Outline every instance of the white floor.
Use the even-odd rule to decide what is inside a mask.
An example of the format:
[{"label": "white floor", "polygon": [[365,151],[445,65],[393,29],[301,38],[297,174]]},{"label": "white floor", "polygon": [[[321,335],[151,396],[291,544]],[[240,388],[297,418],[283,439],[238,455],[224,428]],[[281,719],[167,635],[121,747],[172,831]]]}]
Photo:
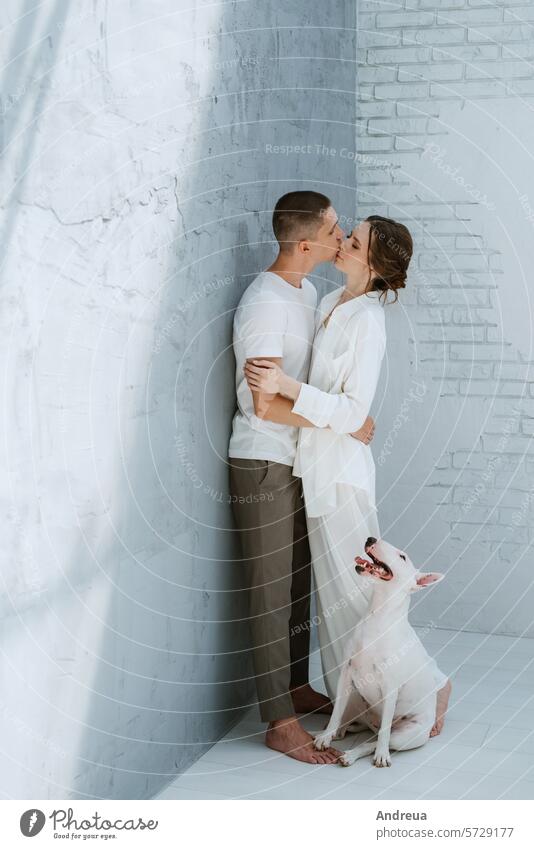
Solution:
[{"label": "white floor", "polygon": [[[453,688],[447,719],[442,733],[420,749],[394,754],[391,768],[375,768],[369,758],[359,760],[351,767],[306,765],[267,749],[263,744],[264,727],[255,708],[186,772],[177,777],[157,799],[534,799],[534,640],[434,629],[428,632],[418,629],[427,650],[435,656],[441,669],[451,676]],[[310,678],[316,688],[324,691],[319,654],[310,657]],[[325,717],[302,717],[303,725],[312,733],[325,726]],[[339,748],[353,747],[357,734],[334,744]]]}]

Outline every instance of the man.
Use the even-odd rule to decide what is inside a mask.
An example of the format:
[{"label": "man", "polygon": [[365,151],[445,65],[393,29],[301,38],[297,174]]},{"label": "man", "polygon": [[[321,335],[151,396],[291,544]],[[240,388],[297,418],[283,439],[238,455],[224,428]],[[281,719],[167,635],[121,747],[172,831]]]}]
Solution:
[{"label": "man", "polygon": [[[306,276],[320,263],[333,261],[344,237],[334,208],[326,196],[309,190],[286,194],[277,202],[273,215],[273,228],[280,250],[273,264],[250,284],[237,307],[234,323],[234,351],[236,359],[237,407],[229,449],[232,502],[243,553],[243,568],[247,570],[250,596],[250,621],[255,676],[261,719],[269,723],[265,740],[269,747],[307,763],[334,763],[340,754],[333,748],[321,753],[313,749],[313,739],[300,724],[295,713],[331,712],[329,698],[313,690],[308,679],[311,568],[301,481],[292,475],[299,425],[311,425],[290,411],[293,403],[280,396],[269,396],[249,391],[243,370],[247,359],[269,359],[281,365],[286,373],[304,382],[307,378],[313,340],[317,292]],[[375,426],[369,416],[361,430],[352,436],[369,443]]]}]

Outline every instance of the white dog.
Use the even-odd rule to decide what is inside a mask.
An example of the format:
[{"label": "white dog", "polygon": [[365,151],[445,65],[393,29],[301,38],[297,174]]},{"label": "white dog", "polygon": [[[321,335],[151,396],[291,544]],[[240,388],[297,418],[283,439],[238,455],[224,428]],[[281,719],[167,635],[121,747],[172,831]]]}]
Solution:
[{"label": "white dog", "polygon": [[386,542],[371,537],[366,540],[365,551],[371,561],[356,556],[356,571],[361,575],[368,575],[375,585],[367,616],[359,622],[347,644],[344,662],[341,669],[333,711],[327,728],[315,737],[315,748],[321,750],[329,747],[333,739],[342,739],[347,731],[371,729],[379,736],[346,751],[340,759],[342,765],[349,766],[357,759],[373,752],[376,767],[391,766],[390,750],[410,749],[421,746],[427,741],[435,720],[437,691],[434,661],[430,657],[407,620],[411,594],[444,578],[442,573],[422,573],[415,569],[407,555]]}]

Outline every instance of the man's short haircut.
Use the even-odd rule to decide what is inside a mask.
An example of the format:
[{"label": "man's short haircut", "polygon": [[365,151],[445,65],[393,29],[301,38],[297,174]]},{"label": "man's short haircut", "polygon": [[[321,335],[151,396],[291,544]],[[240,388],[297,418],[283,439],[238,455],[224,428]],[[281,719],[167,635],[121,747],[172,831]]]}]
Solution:
[{"label": "man's short haircut", "polygon": [[330,199],[323,194],[312,191],[295,191],[286,194],[277,201],[273,214],[273,230],[281,250],[292,250],[295,244],[304,239],[313,239],[323,222],[325,212],[331,205]]}]

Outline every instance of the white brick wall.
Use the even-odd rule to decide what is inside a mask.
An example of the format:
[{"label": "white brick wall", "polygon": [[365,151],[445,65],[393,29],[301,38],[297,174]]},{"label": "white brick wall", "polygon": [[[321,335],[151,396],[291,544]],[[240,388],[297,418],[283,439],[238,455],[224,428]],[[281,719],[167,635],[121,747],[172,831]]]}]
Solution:
[{"label": "white brick wall", "polygon": [[[358,7],[358,86],[357,90],[358,214],[363,217],[376,211],[403,221],[412,229],[416,247],[407,289],[401,295],[401,305],[388,308],[388,358],[375,411],[378,423],[375,440],[381,533],[410,550],[418,564],[447,571],[447,580],[415,604],[414,618],[437,626],[534,636],[531,544],[534,540],[534,356],[532,352],[532,255],[534,208],[533,148],[534,57],[534,6],[519,3],[451,0],[360,0]],[[414,381],[425,388],[423,400],[407,402]]]}]

